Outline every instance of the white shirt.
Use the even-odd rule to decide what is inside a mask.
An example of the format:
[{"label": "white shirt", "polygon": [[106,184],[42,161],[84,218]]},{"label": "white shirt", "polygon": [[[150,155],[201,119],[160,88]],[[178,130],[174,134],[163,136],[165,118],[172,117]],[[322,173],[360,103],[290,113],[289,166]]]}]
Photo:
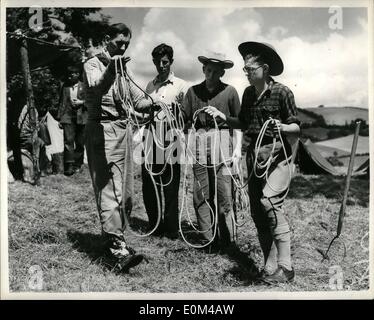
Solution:
[{"label": "white shirt", "polygon": [[[168,78],[164,81],[159,81],[158,76],[149,82],[146,88],[146,92],[153,97],[155,97],[169,105],[173,102],[175,103],[178,102],[178,97],[181,98],[180,102],[183,101],[183,97],[186,92],[188,88],[187,83],[183,80],[175,76],[173,72],[170,72]],[[164,116],[163,112],[160,112],[155,120],[163,120]]]}]

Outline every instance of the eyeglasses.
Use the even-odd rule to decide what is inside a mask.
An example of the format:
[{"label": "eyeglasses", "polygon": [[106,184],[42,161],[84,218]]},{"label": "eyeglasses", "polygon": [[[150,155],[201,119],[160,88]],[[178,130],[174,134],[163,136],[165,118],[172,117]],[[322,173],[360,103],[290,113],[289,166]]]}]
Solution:
[{"label": "eyeglasses", "polygon": [[253,74],[260,68],[264,66],[262,65],[259,66],[255,68],[251,67],[243,67],[243,69],[244,73],[248,75]]}]

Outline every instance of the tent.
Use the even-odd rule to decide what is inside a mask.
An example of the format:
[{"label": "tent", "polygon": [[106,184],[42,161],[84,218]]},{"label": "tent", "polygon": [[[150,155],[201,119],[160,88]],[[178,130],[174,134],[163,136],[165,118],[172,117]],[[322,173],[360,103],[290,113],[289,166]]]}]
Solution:
[{"label": "tent", "polygon": [[355,175],[362,175],[366,174],[369,175],[370,169],[370,158],[368,158],[365,162],[358,167],[354,172]]},{"label": "tent", "polygon": [[340,173],[321,155],[309,138],[306,142],[299,141],[298,151],[295,163],[299,165],[299,168],[302,173],[309,174],[323,174],[340,175]]},{"label": "tent", "polygon": [[[350,135],[334,139],[327,140],[314,143],[318,146],[330,147],[338,149],[346,152],[349,154],[351,153],[352,143],[353,143],[354,135],[352,134]],[[368,154],[369,152],[369,137],[363,136],[359,136],[358,141],[357,147],[356,154]]]}]

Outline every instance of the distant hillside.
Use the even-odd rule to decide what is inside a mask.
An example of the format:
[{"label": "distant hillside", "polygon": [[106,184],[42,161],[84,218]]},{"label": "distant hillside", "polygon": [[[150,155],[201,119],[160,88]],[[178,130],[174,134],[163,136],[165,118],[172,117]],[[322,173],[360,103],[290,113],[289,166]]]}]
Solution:
[{"label": "distant hillside", "polygon": [[318,115],[305,109],[299,108],[297,108],[298,116],[298,118],[302,124],[311,124],[315,123],[318,119]]},{"label": "distant hillside", "polygon": [[341,125],[350,124],[350,122],[359,118],[365,120],[368,124],[368,109],[363,108],[349,107],[320,107],[318,108],[305,108],[305,110],[315,113],[317,115],[322,115],[324,118],[327,125]]}]

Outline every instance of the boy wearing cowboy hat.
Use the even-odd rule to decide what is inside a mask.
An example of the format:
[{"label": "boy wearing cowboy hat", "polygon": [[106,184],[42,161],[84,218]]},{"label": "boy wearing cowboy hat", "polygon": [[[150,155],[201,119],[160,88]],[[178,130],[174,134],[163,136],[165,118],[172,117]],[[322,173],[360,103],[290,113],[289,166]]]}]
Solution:
[{"label": "boy wearing cowboy hat", "polygon": [[[199,227],[205,243],[210,242],[213,238],[215,233],[213,220],[215,216],[215,209],[218,210],[217,233],[209,250],[218,251],[219,247],[224,251],[235,246],[235,226],[232,218],[233,210],[231,191],[231,177],[225,170],[224,166],[217,163],[214,159],[214,155],[217,151],[216,147],[222,148],[229,147],[226,151],[232,151],[232,158],[227,158],[236,166],[241,157],[242,132],[236,129],[236,144],[232,149],[229,127],[222,121],[215,122],[213,118],[200,111],[208,106],[213,106],[226,115],[234,117],[238,115],[240,110],[240,103],[238,94],[235,88],[221,81],[226,69],[232,68],[234,64],[229,60],[225,60],[223,54],[210,53],[208,57],[199,55],[198,59],[203,65],[202,69],[206,79],[200,84],[190,87],[185,95],[182,110],[185,122],[194,120],[193,116],[197,111],[198,115],[195,124],[199,141],[209,141],[208,136],[213,132],[217,138],[217,128],[221,140],[224,135],[230,140],[228,144],[214,145],[214,142],[208,143],[202,152],[197,152],[197,156],[200,160],[203,152],[206,161],[194,163],[193,169],[194,173],[194,184],[193,201]],[[216,196],[218,203],[214,202]]]},{"label": "boy wearing cowboy hat", "polygon": [[[273,47],[265,43],[253,42],[243,42],[238,48],[244,60],[244,71],[250,84],[244,92],[242,101],[241,110],[237,118],[228,117],[215,108],[209,108],[206,112],[211,115],[223,119],[231,128],[242,128],[251,141],[247,151],[247,162],[249,178],[248,184],[252,217],[257,228],[260,245],[264,254],[265,265],[262,275],[262,280],[269,284],[293,281],[295,275],[291,260],[291,252],[290,228],[283,209],[283,203],[288,191],[293,168],[293,159],[297,150],[289,143],[288,139],[297,139],[300,130],[296,107],[292,91],[284,85],[275,81],[271,76],[280,75],[283,71],[283,62]],[[258,169],[258,162],[269,160],[269,154],[274,157],[264,177]],[[255,145],[261,130],[265,122],[269,125],[256,149]],[[282,139],[286,148],[282,147]],[[255,162],[256,154],[258,158]]]}]

